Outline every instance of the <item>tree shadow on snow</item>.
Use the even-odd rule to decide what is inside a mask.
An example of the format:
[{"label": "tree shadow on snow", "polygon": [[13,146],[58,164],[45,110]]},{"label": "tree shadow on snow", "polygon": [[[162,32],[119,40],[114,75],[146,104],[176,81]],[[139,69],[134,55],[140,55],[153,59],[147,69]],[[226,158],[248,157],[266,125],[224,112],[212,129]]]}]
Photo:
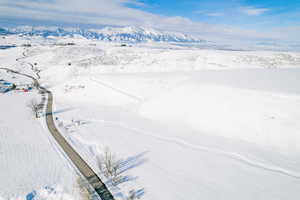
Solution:
[{"label": "tree shadow on snow", "polygon": [[114,185],[116,186],[126,182],[133,181],[137,179],[138,178],[137,176],[125,175],[125,172],[129,171],[129,170],[137,167],[147,162],[147,158],[145,158],[145,154],[149,152],[142,152],[142,153],[132,156],[129,157],[124,160],[119,160],[117,172],[117,176],[119,177],[116,181],[115,179],[113,184],[111,179],[106,182],[107,185]]},{"label": "tree shadow on snow", "polygon": [[140,188],[142,189],[134,190],[134,189],[128,192],[130,193],[127,195],[126,195],[121,192],[117,192],[119,193],[114,194],[114,197],[126,200],[131,199],[141,199],[145,194],[145,190],[144,188]]},{"label": "tree shadow on snow", "polygon": [[65,108],[67,109],[62,109],[51,112],[53,113],[48,113],[50,112],[43,114],[46,116],[50,115],[54,115],[62,113],[76,109],[74,108]]},{"label": "tree shadow on snow", "polygon": [[147,161],[147,157],[146,159],[145,156],[148,152],[146,151],[134,156],[129,157],[126,159],[120,162],[118,170],[118,174],[121,174],[131,169],[139,166],[143,164]]}]

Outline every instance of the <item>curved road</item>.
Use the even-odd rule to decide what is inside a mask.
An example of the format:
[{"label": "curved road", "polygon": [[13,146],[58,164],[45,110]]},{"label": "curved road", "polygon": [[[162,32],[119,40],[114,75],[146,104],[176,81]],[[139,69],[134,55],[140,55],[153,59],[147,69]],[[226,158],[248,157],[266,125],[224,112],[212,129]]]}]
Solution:
[{"label": "curved road", "polygon": [[53,104],[53,96],[52,92],[41,86],[40,85],[37,79],[29,75],[25,74],[12,70],[8,68],[0,68],[0,69],[4,70],[31,78],[34,82],[34,84],[38,90],[44,93],[48,93],[48,100],[46,110],[46,122],[49,130],[53,137],[76,167],[79,171],[87,180],[102,200],[114,200],[113,196],[106,186],[94,171],[74,149],[67,141],[62,135],[56,127],[53,118],[53,114],[52,110]]},{"label": "curved road", "polygon": [[92,169],[82,158],[72,147],[66,140],[58,130],[55,125],[53,118],[52,110],[53,100],[53,94],[48,90],[42,87],[39,87],[41,91],[46,92],[47,92],[48,96],[48,99],[46,111],[46,120],[48,128],[52,135],[70,159],[80,172],[88,181],[95,190],[98,193],[102,200],[113,200],[114,198],[113,196],[107,188],[106,186]]}]

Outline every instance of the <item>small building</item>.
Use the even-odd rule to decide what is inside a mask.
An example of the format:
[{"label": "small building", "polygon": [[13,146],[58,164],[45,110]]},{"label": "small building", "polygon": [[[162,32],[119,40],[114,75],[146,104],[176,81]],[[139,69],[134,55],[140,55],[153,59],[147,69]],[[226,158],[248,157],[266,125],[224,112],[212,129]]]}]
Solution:
[{"label": "small building", "polygon": [[0,87],[0,93],[6,93],[10,91],[10,89],[8,88],[4,88]]},{"label": "small building", "polygon": [[33,85],[31,84],[21,84],[16,86],[16,90],[23,92],[28,92],[32,90],[33,89]]},{"label": "small building", "polygon": [[0,80],[0,93],[6,93],[16,88],[16,85],[12,83],[7,82],[3,80]]}]

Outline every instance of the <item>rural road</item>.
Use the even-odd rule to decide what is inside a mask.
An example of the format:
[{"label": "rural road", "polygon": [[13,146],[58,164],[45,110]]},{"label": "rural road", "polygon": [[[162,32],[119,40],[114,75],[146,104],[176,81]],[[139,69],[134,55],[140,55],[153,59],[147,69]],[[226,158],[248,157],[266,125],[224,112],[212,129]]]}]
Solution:
[{"label": "rural road", "polygon": [[40,90],[47,93],[48,95],[48,100],[46,110],[46,120],[48,128],[52,135],[63,150],[80,172],[88,181],[95,190],[98,193],[102,200],[113,200],[114,198],[113,196],[107,188],[106,186],[92,169],[82,158],[73,148],[66,140],[58,130],[55,125],[53,118],[52,110],[53,102],[53,94],[48,90],[44,88],[39,86]]},{"label": "rural road", "polygon": [[1,70],[5,70],[14,73],[25,76],[32,79],[37,89],[43,93],[48,93],[48,101],[46,107],[46,122],[49,130],[52,135],[56,141],[81,174],[83,175],[99,196],[100,196],[101,200],[114,200],[113,196],[106,186],[99,177],[93,170],[65,139],[56,127],[53,118],[53,96],[52,92],[41,86],[40,85],[37,79],[29,75],[21,73],[17,71],[12,70],[8,68],[0,68]]}]

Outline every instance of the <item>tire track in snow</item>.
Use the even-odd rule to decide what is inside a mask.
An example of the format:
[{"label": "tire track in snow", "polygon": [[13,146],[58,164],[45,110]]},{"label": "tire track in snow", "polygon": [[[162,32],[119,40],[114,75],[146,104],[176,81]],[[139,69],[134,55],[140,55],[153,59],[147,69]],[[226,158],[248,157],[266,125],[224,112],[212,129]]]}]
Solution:
[{"label": "tire track in snow", "polygon": [[252,160],[241,154],[230,152],[223,151],[219,149],[208,147],[201,145],[196,145],[177,138],[166,137],[160,136],[154,134],[138,128],[130,127],[122,123],[110,121],[102,120],[90,120],[93,122],[97,122],[109,124],[133,131],[137,134],[142,134],[147,136],[152,137],[158,140],[171,143],[176,144],[182,147],[188,148],[200,151],[212,153],[219,155],[225,156],[226,157],[237,161],[249,166],[257,168],[263,170],[291,177],[296,179],[300,179],[300,175],[299,172],[296,172],[275,166],[270,165],[260,162]]},{"label": "tire track in snow", "polygon": [[120,93],[135,100],[139,102],[144,102],[144,99],[135,95],[129,93],[121,89],[117,88],[116,88],[101,81],[93,79],[94,78],[90,78],[90,80],[94,82],[107,88],[111,89],[116,92]]}]

